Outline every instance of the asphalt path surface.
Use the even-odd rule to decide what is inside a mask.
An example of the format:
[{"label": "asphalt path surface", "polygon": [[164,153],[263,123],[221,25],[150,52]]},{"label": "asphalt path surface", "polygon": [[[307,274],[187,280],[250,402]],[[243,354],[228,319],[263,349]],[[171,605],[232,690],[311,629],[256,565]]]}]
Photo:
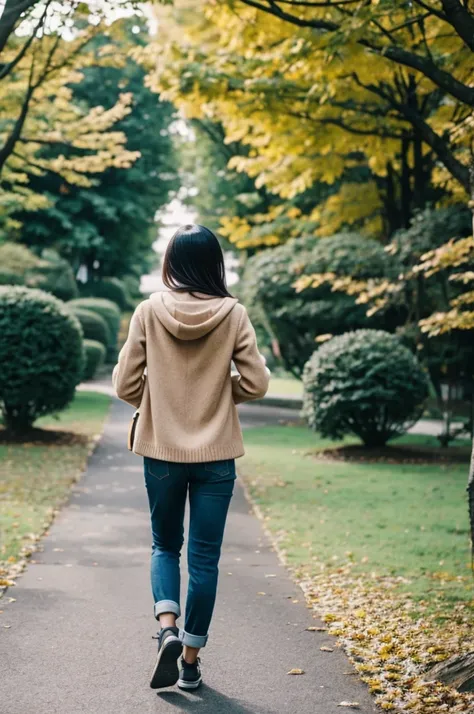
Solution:
[{"label": "asphalt path surface", "polygon": [[[335,641],[324,632],[312,632],[304,629],[318,622],[272,550],[238,483],[233,500],[221,559],[218,599],[207,648],[202,651],[204,686],[196,693],[184,693],[175,688],[157,692],[148,687],[156,649],[156,624],[152,612],[153,603],[149,587],[150,529],[141,460],[125,449],[126,435],[131,409],[115,400],[102,438],[81,481],[73,488],[69,504],[62,510],[24,574],[0,602],[0,710],[2,714],[166,714],[191,711],[212,714],[338,714],[340,702],[359,702],[359,713],[375,712],[373,701]],[[296,416],[281,409],[278,418],[265,407],[243,407],[242,421],[246,428]],[[295,677],[286,673],[296,667],[306,672]],[[323,645],[331,645],[333,652],[320,651]]]}]

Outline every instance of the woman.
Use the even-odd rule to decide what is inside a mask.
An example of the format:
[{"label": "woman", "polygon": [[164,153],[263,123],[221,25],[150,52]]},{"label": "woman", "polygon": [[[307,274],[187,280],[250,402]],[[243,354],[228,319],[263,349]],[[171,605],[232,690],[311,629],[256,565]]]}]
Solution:
[{"label": "woman", "polygon": [[[202,683],[198,652],[206,645],[216,594],[220,551],[228,509],[236,476],[234,459],[244,453],[236,404],[264,396],[268,387],[269,373],[257,348],[255,333],[244,307],[227,291],[222,250],[215,235],[203,226],[187,224],[175,233],[166,251],[163,266],[163,281],[168,290],[154,294],[138,306],[131,321],[129,334],[113,374],[113,381],[118,397],[139,409],[133,441],[133,451],[144,457],[145,479],[150,508],[152,536],[151,578],[155,618],[159,620],[158,653],[150,684],[155,689],[175,684],[184,689],[195,689]],[[180,615],[180,552],[182,547],[185,504],[188,492],[190,511],[188,558],[189,581],[184,628],[177,630],[176,621]],[[231,362],[239,373],[231,376]]]}]

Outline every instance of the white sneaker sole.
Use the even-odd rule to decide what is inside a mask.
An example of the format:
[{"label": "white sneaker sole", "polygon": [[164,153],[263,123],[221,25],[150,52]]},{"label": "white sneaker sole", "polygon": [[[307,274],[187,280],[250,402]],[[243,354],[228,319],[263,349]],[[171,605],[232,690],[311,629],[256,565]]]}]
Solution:
[{"label": "white sneaker sole", "polygon": [[202,677],[198,678],[200,679],[193,682],[188,682],[184,680],[180,679],[178,681],[178,687],[181,689],[191,690],[196,689],[201,685],[202,681]]}]

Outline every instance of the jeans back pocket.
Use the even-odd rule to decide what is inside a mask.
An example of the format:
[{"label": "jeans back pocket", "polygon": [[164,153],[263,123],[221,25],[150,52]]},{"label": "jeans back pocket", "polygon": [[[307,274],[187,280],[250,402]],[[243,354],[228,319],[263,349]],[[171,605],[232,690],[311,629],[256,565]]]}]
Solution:
[{"label": "jeans back pocket", "polygon": [[214,461],[205,463],[204,468],[205,470],[213,481],[230,479],[235,478],[236,474],[235,469],[235,463],[234,459],[228,459],[224,460]]},{"label": "jeans back pocket", "polygon": [[145,476],[149,475],[159,480],[161,480],[169,476],[169,463],[166,461],[150,458],[152,457],[144,457]]}]

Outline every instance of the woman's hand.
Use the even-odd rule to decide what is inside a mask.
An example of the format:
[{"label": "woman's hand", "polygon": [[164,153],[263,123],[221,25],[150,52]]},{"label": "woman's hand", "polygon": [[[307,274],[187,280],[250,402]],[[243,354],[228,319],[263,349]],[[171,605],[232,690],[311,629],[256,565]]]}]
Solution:
[{"label": "woman's hand", "polygon": [[267,374],[271,376],[271,372],[267,366],[266,365],[266,359],[264,355],[260,353],[260,357],[265,366],[265,367]]}]

